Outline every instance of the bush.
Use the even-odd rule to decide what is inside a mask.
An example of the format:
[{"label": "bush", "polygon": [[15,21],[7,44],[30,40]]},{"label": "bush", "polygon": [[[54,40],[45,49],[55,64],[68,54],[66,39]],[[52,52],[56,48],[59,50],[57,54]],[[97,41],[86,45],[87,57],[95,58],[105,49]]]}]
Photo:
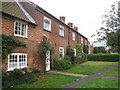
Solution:
[{"label": "bush", "polygon": [[36,81],[37,79],[37,75],[32,73],[33,72],[29,72],[26,68],[22,69],[15,69],[14,71],[10,71],[8,72],[2,71],[2,79],[3,83],[2,81],[2,87],[5,88],[9,88],[15,85],[17,85],[27,83],[31,83]]},{"label": "bush", "polygon": [[67,46],[67,47],[65,59],[68,60],[73,64],[74,60],[73,62],[74,58],[74,52],[70,45]]},{"label": "bush", "polygon": [[85,45],[83,48],[83,52],[86,54],[88,54],[88,45]]},{"label": "bush", "polygon": [[80,56],[80,55],[82,52],[82,44],[76,44],[76,55],[79,56]]},{"label": "bush", "polygon": [[80,56],[75,56],[74,59],[74,64],[80,64],[85,62],[86,60],[87,62],[87,55],[83,53],[81,53]]},{"label": "bush", "polygon": [[88,61],[109,61],[114,62],[119,61],[119,54],[90,54],[92,55],[88,55]]},{"label": "bush", "polygon": [[35,68],[30,68],[32,71],[32,73],[37,73],[41,74],[41,71],[39,69]]},{"label": "bush", "polygon": [[72,66],[71,62],[69,62],[69,61],[64,59],[58,60],[59,59],[54,59],[52,66],[53,69],[56,70],[65,70],[71,68]]}]

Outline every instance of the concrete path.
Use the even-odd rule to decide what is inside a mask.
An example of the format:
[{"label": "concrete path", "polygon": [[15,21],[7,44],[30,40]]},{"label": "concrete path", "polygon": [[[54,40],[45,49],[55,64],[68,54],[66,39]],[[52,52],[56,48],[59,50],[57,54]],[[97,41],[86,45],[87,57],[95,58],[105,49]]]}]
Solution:
[{"label": "concrete path", "polygon": [[74,76],[84,77],[88,77],[88,75],[78,74],[68,73],[64,72],[52,71],[47,72],[50,73],[54,73],[67,75]]},{"label": "concrete path", "polygon": [[82,79],[80,79],[76,81],[65,86],[62,88],[73,88],[80,85],[81,84],[85,83],[86,82],[99,76],[105,72],[113,68],[118,66],[118,64],[116,64],[114,65],[109,67],[104,69],[105,70],[102,70],[95,74],[91,75],[89,75],[89,76]]}]

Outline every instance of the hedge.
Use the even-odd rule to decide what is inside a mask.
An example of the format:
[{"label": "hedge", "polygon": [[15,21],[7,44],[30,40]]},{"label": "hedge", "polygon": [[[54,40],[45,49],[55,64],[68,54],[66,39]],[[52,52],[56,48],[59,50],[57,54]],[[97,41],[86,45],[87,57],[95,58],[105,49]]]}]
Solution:
[{"label": "hedge", "polygon": [[120,54],[90,54],[92,55],[88,55],[88,61],[109,61],[114,62],[119,61],[120,55]]},{"label": "hedge", "polygon": [[72,66],[71,62],[67,61],[69,60],[62,59],[58,60],[59,59],[54,59],[52,66],[52,69],[55,70],[63,70],[70,69]]}]

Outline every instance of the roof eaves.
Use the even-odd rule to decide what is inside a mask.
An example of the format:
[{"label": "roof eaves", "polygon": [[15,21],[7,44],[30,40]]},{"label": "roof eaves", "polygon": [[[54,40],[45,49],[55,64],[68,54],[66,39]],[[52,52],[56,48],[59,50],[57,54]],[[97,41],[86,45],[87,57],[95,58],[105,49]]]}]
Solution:
[{"label": "roof eaves", "polygon": [[20,20],[34,25],[37,26],[37,24],[35,23],[30,22],[20,18],[9,14],[4,12],[0,11],[1,13],[12,17]]}]

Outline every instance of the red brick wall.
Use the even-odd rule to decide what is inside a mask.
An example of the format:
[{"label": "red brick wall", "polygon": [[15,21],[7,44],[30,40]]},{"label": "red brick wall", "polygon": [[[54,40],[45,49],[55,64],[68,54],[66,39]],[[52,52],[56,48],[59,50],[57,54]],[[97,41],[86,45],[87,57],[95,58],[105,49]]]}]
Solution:
[{"label": "red brick wall", "polygon": [[[36,67],[43,68],[43,63],[40,59],[38,55],[38,46],[40,41],[41,43],[41,38],[44,34],[50,39],[52,43],[55,47],[55,52],[53,56],[57,56],[58,58],[59,54],[59,47],[64,47],[64,52],[65,50],[64,54],[66,54],[66,48],[68,45],[68,41],[69,43],[72,48],[76,48],[76,44],[79,43],[81,43],[81,38],[82,36],[71,29],[67,27],[64,24],[60,23],[53,18],[47,15],[42,13],[37,10],[35,10],[35,7],[30,5],[31,4],[26,3],[22,3],[22,4],[28,13],[35,19],[37,26],[31,25],[33,24],[28,24],[28,38],[14,37],[21,41],[25,42],[27,44],[27,48],[17,48],[12,52],[17,53],[27,53],[28,57],[28,62],[27,60],[28,66],[29,67]],[[14,23],[16,19],[11,17],[7,15],[7,16],[3,14],[2,21],[2,33],[8,35],[14,35]],[[51,28],[51,32],[45,31],[43,26],[43,22],[44,16],[45,16],[50,19],[52,24]],[[59,25],[62,25],[64,27],[65,31],[64,37],[59,36]],[[3,64],[3,68],[6,69],[7,69],[7,58]],[[72,32],[75,32],[75,41],[72,40]],[[85,40],[83,36],[83,45],[85,45]],[[92,50],[92,49],[93,48],[89,49]],[[40,60],[39,62],[37,61]]]},{"label": "red brick wall", "polygon": [[[41,37],[44,33],[49,39],[50,37],[51,42],[52,40],[53,45],[55,45],[55,52],[54,56],[57,56],[58,58],[59,54],[59,47],[64,47],[65,54],[66,52],[66,48],[68,45],[68,29],[64,24],[60,23],[59,23],[55,20],[53,20],[55,19],[42,13],[37,10],[34,10],[34,8],[28,8],[32,6],[28,5],[28,3],[22,3],[22,4],[26,10],[26,11],[30,13],[31,16],[34,17],[35,21],[36,20],[37,25],[38,25],[36,29],[40,30]],[[45,31],[43,25],[44,27],[43,22],[44,16],[50,19],[52,24],[51,28],[51,32]],[[62,25],[64,27],[65,31],[64,34],[66,35],[63,37],[59,36],[59,25]]]},{"label": "red brick wall", "polygon": [[[40,62],[40,66],[38,63],[38,59],[39,59],[37,51],[38,49],[38,43],[40,35],[41,34],[37,34],[40,33],[40,30],[35,30],[37,29],[33,28],[33,25],[29,24],[28,25],[28,38],[24,38],[15,36],[15,38],[16,38],[21,41],[25,42],[27,46],[26,48],[22,47],[17,48],[12,52],[15,53],[27,53],[28,57],[28,62],[27,60],[28,66],[29,67],[34,67],[32,66],[38,67],[38,65],[41,67],[42,67],[42,65]],[[14,35],[14,23],[16,19],[9,16],[7,16],[3,14],[2,21],[2,34],[9,35]],[[7,66],[8,60],[7,59],[5,60],[4,61],[2,66],[4,67],[2,68],[7,70]]]}]

